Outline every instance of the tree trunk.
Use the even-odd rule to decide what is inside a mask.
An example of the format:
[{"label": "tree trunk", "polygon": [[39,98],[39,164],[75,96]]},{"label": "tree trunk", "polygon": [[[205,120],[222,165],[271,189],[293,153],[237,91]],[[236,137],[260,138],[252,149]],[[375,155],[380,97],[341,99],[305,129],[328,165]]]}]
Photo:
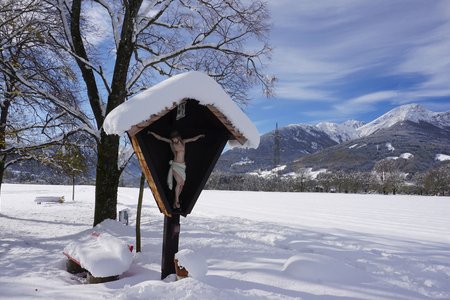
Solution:
[{"label": "tree trunk", "polygon": [[5,169],[5,159],[2,158],[0,161],[0,194],[1,196],[1,191],[2,185]]},{"label": "tree trunk", "polygon": [[94,222],[94,226],[106,219],[111,219],[115,220],[117,217],[117,212],[116,208],[117,204],[117,196],[120,174],[118,167],[118,160],[119,138],[117,135],[106,135],[102,129],[101,137],[101,141],[98,145],[98,157],[96,173],[95,205]]},{"label": "tree trunk", "polygon": [[[12,98],[11,93],[12,95],[12,85],[8,81],[6,85],[7,87],[7,92],[4,96],[5,98],[0,106],[1,111],[0,114],[0,150],[4,150],[6,147],[6,129],[8,118],[9,108],[11,104]],[[5,170],[6,166],[6,153],[0,157],[0,193],[3,180]],[[5,82],[7,79],[5,76]]]},{"label": "tree trunk", "polygon": [[[117,196],[120,174],[121,173],[118,167],[119,136],[107,136],[103,130],[101,130],[101,137],[97,147],[98,151],[97,156],[96,183],[95,202],[94,226],[106,219],[116,219],[117,215],[116,207],[117,203]],[[129,69],[129,65],[135,44],[133,37],[134,29],[137,14],[142,3],[142,0],[130,0],[124,2],[124,13],[119,44],[117,50],[116,58],[111,85],[112,89],[107,102],[105,116],[116,107],[125,101],[127,92],[126,87],[126,82]],[[104,116],[102,112],[98,88],[93,70],[84,64],[84,60],[89,61],[83,42],[80,26],[81,12],[82,9],[81,0],[72,0],[71,26],[71,30],[73,49],[77,56],[76,60],[86,85],[90,105],[97,123],[98,128],[103,127]]]}]

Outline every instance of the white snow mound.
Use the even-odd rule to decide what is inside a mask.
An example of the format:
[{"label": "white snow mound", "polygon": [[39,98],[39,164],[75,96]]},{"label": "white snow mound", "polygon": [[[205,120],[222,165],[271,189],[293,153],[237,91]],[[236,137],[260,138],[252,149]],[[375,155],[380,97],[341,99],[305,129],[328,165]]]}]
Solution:
[{"label": "white snow mound", "polygon": [[95,233],[83,237],[77,241],[73,241],[64,248],[64,253],[75,259],[80,263],[81,267],[89,271],[94,277],[106,277],[120,275],[129,269],[133,259],[133,255],[130,251],[127,244],[121,240],[107,233]]},{"label": "white snow mound", "polygon": [[414,155],[410,153],[404,153],[400,155],[400,158],[406,159],[410,159],[414,157]]},{"label": "white snow mound", "polygon": [[436,154],[435,159],[435,160],[440,161],[449,161],[450,159],[450,155],[442,154]]},{"label": "white snow mound", "polygon": [[131,127],[148,119],[153,115],[156,115],[178,103],[185,99],[194,99],[198,101],[203,105],[213,105],[224,115],[225,115],[235,128],[241,132],[247,139],[243,146],[236,141],[229,141],[230,147],[244,147],[257,148],[260,141],[260,136],[255,126],[217,82],[212,78],[201,72],[194,71],[176,75],[168,79],[163,81],[135,96],[118,106],[108,114],[104,121],[103,128],[107,134],[115,134],[120,135],[131,129]]},{"label": "white snow mound", "polygon": [[294,278],[306,281],[337,283],[343,283],[368,282],[372,280],[367,273],[333,257],[315,253],[303,253],[290,257],[284,264],[282,271],[287,275]]},{"label": "white snow mound", "polygon": [[175,257],[178,261],[178,265],[183,267],[187,269],[189,277],[195,278],[197,279],[205,276],[208,270],[207,264],[205,258],[200,254],[189,249],[183,249],[176,253]]},{"label": "white snow mound", "polygon": [[389,152],[390,151],[394,151],[395,149],[396,148],[392,146],[392,143],[386,143],[386,145],[385,145]]}]

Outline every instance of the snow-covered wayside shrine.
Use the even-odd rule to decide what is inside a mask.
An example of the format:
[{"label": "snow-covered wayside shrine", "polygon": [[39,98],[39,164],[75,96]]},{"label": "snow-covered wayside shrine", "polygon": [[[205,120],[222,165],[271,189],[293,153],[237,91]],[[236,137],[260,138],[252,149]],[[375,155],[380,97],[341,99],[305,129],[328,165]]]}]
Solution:
[{"label": "snow-covered wayside shrine", "polygon": [[170,277],[164,281],[160,280],[162,218],[149,191],[144,194],[142,253],[133,253],[133,261],[130,269],[113,282],[89,285],[65,271],[64,247],[71,242],[94,231],[105,232],[120,238],[127,244],[135,244],[134,225],[138,189],[124,188],[119,189],[119,209],[130,209],[130,225],[126,226],[114,221],[107,221],[93,229],[91,225],[94,202],[94,187],[78,185],[76,202],[35,204],[35,196],[58,195],[70,200],[71,186],[10,185],[6,184],[2,190],[0,222],[0,299],[409,299],[450,299],[450,197],[436,197],[294,193],[233,192],[204,191],[198,201],[194,218],[181,219],[183,228],[180,249],[190,249],[206,260],[207,272],[205,276],[177,281]]}]

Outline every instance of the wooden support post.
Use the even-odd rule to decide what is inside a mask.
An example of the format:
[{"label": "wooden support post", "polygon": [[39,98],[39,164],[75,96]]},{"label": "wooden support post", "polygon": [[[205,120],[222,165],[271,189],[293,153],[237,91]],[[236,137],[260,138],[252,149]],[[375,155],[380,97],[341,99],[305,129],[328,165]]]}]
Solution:
[{"label": "wooden support post", "polygon": [[180,228],[180,214],[172,214],[172,217],[164,216],[164,225],[163,242],[162,251],[161,274],[161,279],[165,278],[171,274],[175,274],[175,268],[174,261],[175,255],[178,251],[179,240]]},{"label": "wooden support post", "polygon": [[138,203],[136,215],[136,253],[141,252],[141,229],[140,231],[141,219],[142,205],[144,189],[145,181],[145,176],[142,172],[140,182],[140,186],[138,198]]}]

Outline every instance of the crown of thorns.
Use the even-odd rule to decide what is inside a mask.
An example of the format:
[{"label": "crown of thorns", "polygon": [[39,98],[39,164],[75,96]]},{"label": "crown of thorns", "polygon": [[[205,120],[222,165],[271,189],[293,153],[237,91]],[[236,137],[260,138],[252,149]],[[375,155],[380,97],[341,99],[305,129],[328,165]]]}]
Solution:
[{"label": "crown of thorns", "polygon": [[180,133],[176,130],[174,130],[170,133],[170,137],[171,139],[176,138],[181,138],[181,137]]}]

